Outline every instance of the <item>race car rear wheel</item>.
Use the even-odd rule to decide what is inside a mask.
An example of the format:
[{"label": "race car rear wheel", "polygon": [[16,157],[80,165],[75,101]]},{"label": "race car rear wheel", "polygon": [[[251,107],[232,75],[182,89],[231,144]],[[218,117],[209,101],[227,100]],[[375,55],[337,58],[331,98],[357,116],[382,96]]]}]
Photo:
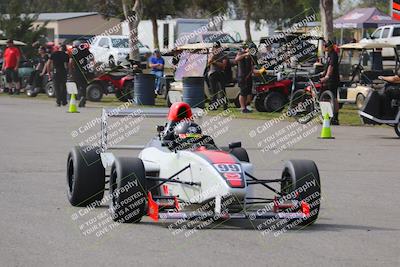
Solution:
[{"label": "race car rear wheel", "polygon": [[319,172],[317,166],[313,161],[309,160],[290,160],[285,163],[284,168],[282,174],[281,191],[283,194],[283,196],[291,194],[298,194],[298,200],[307,202],[310,206],[310,217],[306,219],[302,219],[295,224],[302,225],[309,225],[313,223],[317,220],[320,207],[320,203],[321,193]]},{"label": "race car rear wheel", "polygon": [[76,146],[69,152],[67,163],[67,180],[68,190],[67,194],[69,202],[74,206],[85,206],[102,200],[104,192],[105,180],[105,170],[101,162],[100,156],[98,153],[97,148],[90,148],[86,146],[78,147],[80,146]]},{"label": "race car rear wheel", "polygon": [[144,165],[141,159],[137,158],[132,158],[122,157],[120,158],[116,158],[114,164],[112,165],[110,179],[110,194],[111,198],[110,205],[110,209],[113,220],[122,223],[138,223],[145,214],[146,194],[146,182]]}]

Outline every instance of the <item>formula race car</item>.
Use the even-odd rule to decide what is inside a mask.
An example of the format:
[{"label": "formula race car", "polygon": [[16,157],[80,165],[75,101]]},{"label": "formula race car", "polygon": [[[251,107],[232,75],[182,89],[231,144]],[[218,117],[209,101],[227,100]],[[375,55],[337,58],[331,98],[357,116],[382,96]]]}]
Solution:
[{"label": "formula race car", "polygon": [[[240,142],[230,143],[228,147],[217,147],[212,137],[204,134],[194,119],[202,116],[202,110],[190,108],[188,104],[181,102],[176,102],[168,109],[103,109],[101,136],[101,145],[97,147],[74,147],[68,155],[67,170],[68,200],[74,206],[95,206],[105,199],[109,199],[110,211],[113,220],[124,223],[139,222],[146,214],[156,221],[170,219],[197,219],[205,220],[212,218],[221,220],[236,219],[272,219],[294,221],[299,225],[307,225],[316,221],[320,207],[320,178],[316,164],[310,160],[291,160],[286,162],[281,177],[274,179],[259,179],[253,176],[253,166],[250,162],[248,154]],[[167,116],[167,123],[163,126],[157,126],[158,134],[145,146],[116,145],[112,146],[108,144],[107,125],[109,117],[127,118],[126,123],[138,116],[153,117]],[[142,149],[138,157],[116,157],[110,149],[137,149]],[[255,185],[260,185],[274,192],[276,196],[272,198],[256,197],[251,189]],[[104,198],[105,184],[109,184],[108,195]],[[274,188],[270,183],[277,183],[281,189]]]}]

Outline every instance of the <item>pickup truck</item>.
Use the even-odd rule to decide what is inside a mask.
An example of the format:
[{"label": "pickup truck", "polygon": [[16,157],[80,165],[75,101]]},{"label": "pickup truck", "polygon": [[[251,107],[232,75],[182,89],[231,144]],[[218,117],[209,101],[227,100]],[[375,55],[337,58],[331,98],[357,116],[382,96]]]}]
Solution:
[{"label": "pickup truck", "polygon": [[[365,38],[361,40],[360,39],[360,43],[386,43],[390,44],[395,45],[397,50],[400,48],[400,24],[396,24],[398,25],[388,25],[379,27],[373,32],[369,38]],[[383,48],[382,51],[382,57],[388,58],[389,57],[394,57],[394,50],[389,48]]]}]

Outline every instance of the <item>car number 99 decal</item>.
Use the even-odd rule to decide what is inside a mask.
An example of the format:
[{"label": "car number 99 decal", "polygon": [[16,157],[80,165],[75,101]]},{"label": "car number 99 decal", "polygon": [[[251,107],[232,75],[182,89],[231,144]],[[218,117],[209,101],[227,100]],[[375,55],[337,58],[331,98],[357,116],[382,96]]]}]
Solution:
[{"label": "car number 99 decal", "polygon": [[223,164],[219,163],[221,164],[214,164],[215,167],[219,172],[224,173],[228,172],[231,173],[240,173],[242,172],[240,164]]}]

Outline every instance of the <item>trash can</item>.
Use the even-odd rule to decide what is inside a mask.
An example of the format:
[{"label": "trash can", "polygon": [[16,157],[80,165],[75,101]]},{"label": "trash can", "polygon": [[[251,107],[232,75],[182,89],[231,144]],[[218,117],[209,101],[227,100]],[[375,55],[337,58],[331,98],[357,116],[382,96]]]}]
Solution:
[{"label": "trash can", "polygon": [[136,76],[135,74],[134,85],[134,93],[133,97],[134,101],[137,105],[155,105],[155,75],[151,74],[137,74]]},{"label": "trash can", "polygon": [[205,106],[204,83],[204,77],[183,77],[182,81],[183,83],[183,102],[185,102],[189,104],[192,108],[198,107],[199,108],[204,108]]}]

